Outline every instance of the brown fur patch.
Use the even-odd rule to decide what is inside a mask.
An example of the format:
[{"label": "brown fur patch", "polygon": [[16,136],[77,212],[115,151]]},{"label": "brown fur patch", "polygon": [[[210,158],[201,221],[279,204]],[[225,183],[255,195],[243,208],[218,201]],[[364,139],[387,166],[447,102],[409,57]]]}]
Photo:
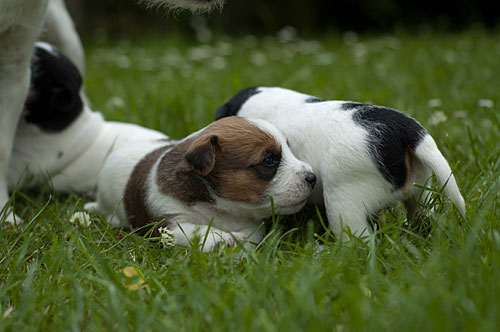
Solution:
[{"label": "brown fur patch", "polygon": [[190,205],[199,202],[204,202],[213,203],[214,200],[202,178],[202,175],[189,166],[185,158],[189,148],[194,139],[190,139],[182,141],[163,156],[159,163],[156,176],[156,180],[162,193],[184,202]]},{"label": "brown fur patch", "polygon": [[413,185],[413,178],[416,166],[415,163],[417,159],[412,150],[408,145],[406,148],[405,158],[406,174],[406,179],[404,187],[406,188]]},{"label": "brown fur patch", "polygon": [[[228,117],[213,123],[196,136],[180,143],[165,155],[160,162],[158,169],[157,180],[162,192],[190,204],[200,201],[213,203],[212,191],[218,196],[232,201],[254,203],[259,202],[276,172],[278,167],[269,167],[262,164],[263,159],[269,154],[274,154],[280,161],[281,157],[281,147],[273,137],[241,117]],[[195,157],[189,157],[194,150],[196,153]]]},{"label": "brown fur patch", "polygon": [[[145,203],[146,181],[153,165],[158,159],[171,145],[165,145],[151,152],[138,162],[131,174],[125,190],[123,202],[127,217],[130,224],[133,228],[141,227],[151,222],[155,221],[148,213]],[[157,219],[158,221],[162,219]]]},{"label": "brown fur patch", "polygon": [[28,105],[34,102],[38,99],[38,94],[35,89],[31,86],[29,90],[28,95],[25,102],[25,107],[28,107]]}]

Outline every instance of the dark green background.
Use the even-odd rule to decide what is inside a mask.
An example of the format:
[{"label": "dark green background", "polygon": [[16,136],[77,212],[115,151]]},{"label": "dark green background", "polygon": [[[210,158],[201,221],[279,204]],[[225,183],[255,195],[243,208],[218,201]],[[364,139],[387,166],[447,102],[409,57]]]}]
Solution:
[{"label": "dark green background", "polygon": [[[320,33],[326,31],[340,31],[353,30],[359,32],[371,31],[378,32],[389,32],[398,29],[420,32],[431,29],[441,31],[456,31],[466,29],[472,26],[481,26],[489,29],[498,27],[500,15],[500,1],[473,0],[439,1],[426,0],[412,1],[381,0],[251,0],[228,0],[222,12],[216,11],[204,16],[210,29],[223,31],[229,34],[266,34],[273,33],[284,26],[292,26],[306,34]],[[142,6],[137,6],[137,1],[111,0],[66,0],[79,29],[87,32],[102,28],[112,34],[119,34],[125,31],[128,35],[132,29],[138,32],[159,29],[179,30],[187,34],[192,33],[192,15],[188,13],[166,13],[162,10],[154,9],[146,9]]]}]

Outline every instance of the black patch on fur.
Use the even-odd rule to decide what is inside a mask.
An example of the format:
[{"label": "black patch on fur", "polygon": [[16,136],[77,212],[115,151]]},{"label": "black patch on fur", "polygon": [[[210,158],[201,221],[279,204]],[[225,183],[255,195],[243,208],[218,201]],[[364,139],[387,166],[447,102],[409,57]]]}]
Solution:
[{"label": "black patch on fur", "polygon": [[342,110],[355,110],[353,116],[353,120],[367,130],[370,136],[368,144],[373,157],[380,171],[388,181],[397,188],[403,187],[407,179],[407,169],[405,160],[408,147],[414,151],[427,132],[416,120],[398,111],[388,108],[366,104],[358,103],[346,103],[342,105]]},{"label": "black patch on fur", "polygon": [[259,87],[251,87],[240,91],[226,103],[218,108],[216,112],[215,120],[218,120],[222,118],[232,116],[236,116],[244,103],[252,96],[256,94],[260,93]]},{"label": "black patch on fur", "polygon": [[326,100],[316,97],[310,97],[305,100],[306,103],[316,103],[323,102]]},{"label": "black patch on fur", "polygon": [[32,73],[30,91],[30,95],[27,100],[25,106],[26,111],[25,120],[30,123],[34,124],[45,132],[56,133],[64,130],[79,116],[83,109],[83,102],[79,93],[82,85],[82,77],[77,68],[70,60],[57,50],[50,52],[45,49],[40,47],[36,47],[31,63]]}]

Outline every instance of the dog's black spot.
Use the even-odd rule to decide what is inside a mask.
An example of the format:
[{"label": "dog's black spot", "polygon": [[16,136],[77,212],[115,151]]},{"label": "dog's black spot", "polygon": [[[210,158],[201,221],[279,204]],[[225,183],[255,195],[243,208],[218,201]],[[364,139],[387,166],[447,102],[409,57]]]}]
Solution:
[{"label": "dog's black spot", "polygon": [[57,154],[57,158],[59,159],[62,158],[63,154],[63,151],[59,151]]},{"label": "dog's black spot", "polygon": [[256,94],[260,93],[259,87],[250,87],[239,92],[226,103],[218,108],[216,112],[215,121],[225,117],[233,116],[237,115],[243,104],[252,96]]},{"label": "dog's black spot", "polygon": [[25,104],[26,113],[25,120],[30,123],[34,124],[44,131],[53,133],[61,131],[65,129],[79,116],[83,109],[83,102],[79,93],[82,83],[82,78],[76,66],[66,57],[61,53],[56,50],[52,52],[42,47],[37,46],[31,63],[32,73],[30,91],[28,98]]},{"label": "dog's black spot", "polygon": [[323,102],[326,100],[316,97],[310,97],[305,100],[306,103],[316,103]]},{"label": "dog's black spot", "polygon": [[370,136],[368,144],[373,157],[380,171],[388,181],[398,188],[403,187],[407,179],[407,169],[405,160],[408,147],[414,151],[427,132],[416,120],[398,111],[388,108],[366,104],[358,103],[345,103],[341,106],[343,110],[355,110],[353,116],[353,120],[367,130]]}]

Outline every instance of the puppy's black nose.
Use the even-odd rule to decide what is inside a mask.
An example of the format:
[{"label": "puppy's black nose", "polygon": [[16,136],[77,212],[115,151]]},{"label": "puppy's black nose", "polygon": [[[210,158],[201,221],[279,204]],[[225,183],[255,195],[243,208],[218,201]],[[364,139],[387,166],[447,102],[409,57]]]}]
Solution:
[{"label": "puppy's black nose", "polygon": [[311,186],[313,189],[314,187],[317,179],[315,174],[311,172],[308,172],[305,179]]}]

